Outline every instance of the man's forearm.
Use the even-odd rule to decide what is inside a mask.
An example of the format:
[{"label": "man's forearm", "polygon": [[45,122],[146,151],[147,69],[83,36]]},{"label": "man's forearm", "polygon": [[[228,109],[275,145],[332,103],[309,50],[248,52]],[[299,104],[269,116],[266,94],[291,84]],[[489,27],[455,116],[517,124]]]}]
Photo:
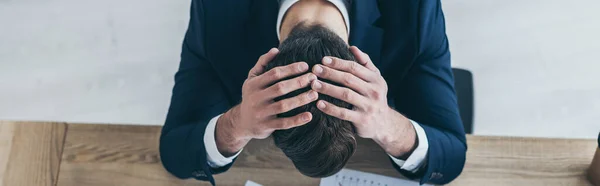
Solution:
[{"label": "man's forearm", "polygon": [[394,110],[390,108],[390,115],[391,123],[397,123],[385,133],[384,133],[373,139],[378,144],[389,154],[400,159],[406,160],[412,153],[418,145],[418,140],[414,126],[411,124],[410,120],[401,114]]},{"label": "man's forearm", "polygon": [[231,109],[222,115],[218,120],[216,126],[215,135],[215,139],[217,148],[221,154],[227,157],[233,155],[244,147],[248,143],[250,139],[245,139],[239,134],[234,131],[235,127],[236,117],[239,113],[239,106],[236,106]]}]

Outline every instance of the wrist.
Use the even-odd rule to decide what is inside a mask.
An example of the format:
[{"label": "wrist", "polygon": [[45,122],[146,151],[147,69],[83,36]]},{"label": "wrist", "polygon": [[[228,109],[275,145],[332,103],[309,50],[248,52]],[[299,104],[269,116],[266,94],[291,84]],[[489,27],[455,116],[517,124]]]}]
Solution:
[{"label": "wrist", "polygon": [[247,144],[249,140],[241,133],[237,130],[236,126],[236,121],[238,121],[239,113],[239,108],[240,107],[236,106],[231,109],[225,113],[217,120],[215,132],[215,139],[218,151],[223,155],[227,157],[233,155],[243,148]]},{"label": "wrist", "polygon": [[417,146],[418,146],[418,142],[415,129],[410,120],[394,110],[390,108],[392,114],[389,114],[390,118],[387,120],[389,124],[387,128],[378,134],[373,140],[378,144],[389,154],[400,159],[406,160],[412,153]]}]

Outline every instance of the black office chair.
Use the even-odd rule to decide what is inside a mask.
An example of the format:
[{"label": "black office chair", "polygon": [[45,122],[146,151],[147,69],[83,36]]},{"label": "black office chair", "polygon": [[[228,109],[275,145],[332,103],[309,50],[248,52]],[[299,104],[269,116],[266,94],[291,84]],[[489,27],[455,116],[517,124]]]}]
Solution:
[{"label": "black office chair", "polygon": [[473,77],[471,72],[467,70],[463,69],[453,68],[452,70],[454,75],[455,85],[456,94],[457,94],[460,116],[463,122],[465,133],[472,134],[473,127],[474,99],[474,94]]}]

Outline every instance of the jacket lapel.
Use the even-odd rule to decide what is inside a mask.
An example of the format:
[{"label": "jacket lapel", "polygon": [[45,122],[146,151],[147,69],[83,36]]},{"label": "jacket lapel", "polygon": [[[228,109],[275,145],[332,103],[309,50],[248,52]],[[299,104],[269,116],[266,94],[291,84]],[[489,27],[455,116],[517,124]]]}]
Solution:
[{"label": "jacket lapel", "polygon": [[350,34],[349,39],[350,45],[356,46],[371,57],[371,59],[376,65],[380,62],[381,56],[381,48],[383,33],[384,30],[374,25],[381,15],[378,8],[377,1],[373,0],[353,0],[350,10]]},{"label": "jacket lapel", "polygon": [[203,1],[208,8],[204,12],[206,23],[205,27],[206,31],[206,45],[208,57],[217,71],[227,91],[231,98],[230,103],[239,103],[242,85],[247,76],[248,72],[255,64],[259,56],[268,51],[269,48],[276,47],[278,43],[275,31],[275,23],[277,18],[278,4],[276,0],[220,0],[216,1]]}]

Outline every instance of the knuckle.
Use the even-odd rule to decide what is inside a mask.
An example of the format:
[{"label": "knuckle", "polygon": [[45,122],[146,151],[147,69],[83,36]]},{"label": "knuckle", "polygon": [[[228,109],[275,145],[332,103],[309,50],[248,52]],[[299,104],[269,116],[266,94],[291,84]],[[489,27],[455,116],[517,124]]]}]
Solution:
[{"label": "knuckle", "polygon": [[377,100],[378,101],[382,99],[382,95],[378,93],[377,93],[373,95],[373,99]]},{"label": "knuckle", "polygon": [[261,120],[268,117],[270,115],[271,115],[272,111],[267,109],[261,109],[261,110],[257,112],[257,113],[253,116],[257,119]]},{"label": "knuckle", "polygon": [[351,98],[351,92],[350,90],[346,88],[346,89],[343,90],[342,95],[342,99],[346,100],[350,100]]},{"label": "knuckle", "polygon": [[280,79],[282,77],[282,73],[283,73],[281,68],[277,67],[278,68],[273,68],[271,71],[271,77],[275,79]]},{"label": "knuckle", "polygon": [[364,124],[368,122],[367,121],[366,117],[361,117],[358,119],[358,123],[360,124]]},{"label": "knuckle", "polygon": [[306,92],[308,93],[304,93],[297,96],[297,101],[295,101],[294,105],[301,105],[306,103],[310,101],[309,95],[310,93]]},{"label": "knuckle", "polygon": [[259,78],[248,78],[250,79],[246,79],[244,83],[244,85],[251,86],[257,83],[257,81],[261,81],[260,80]]},{"label": "knuckle", "polygon": [[250,79],[246,79],[243,83],[242,86],[242,90],[244,93],[244,90],[248,89],[249,84],[248,86],[249,83],[250,85]]},{"label": "knuckle", "polygon": [[331,64],[330,65],[335,68],[339,68],[341,64],[340,63],[339,59],[335,58],[332,58]]},{"label": "knuckle", "polygon": [[281,95],[285,93],[285,89],[286,87],[284,82],[280,82],[280,83],[275,84],[274,90],[276,94]]},{"label": "knuckle", "polygon": [[292,127],[290,126],[294,126],[294,124],[298,121],[300,120],[298,119],[297,118],[297,117],[293,118],[287,118],[283,120],[281,121],[283,122],[280,122],[278,127],[280,128],[287,129]]},{"label": "knuckle", "polygon": [[348,114],[345,112],[340,110],[338,113],[338,116],[341,118],[339,119],[348,120]]},{"label": "knuckle", "polygon": [[373,121],[373,117],[375,116],[370,115],[370,116],[362,118],[362,121],[360,121],[364,124],[367,124],[371,121]]},{"label": "knuckle", "polygon": [[348,70],[348,71],[352,69],[350,68],[352,68],[350,64],[349,64],[344,61],[345,62],[339,62],[337,66],[340,70]]},{"label": "knuckle", "polygon": [[351,75],[347,74],[346,73],[343,77],[343,80],[344,84],[348,85],[352,85],[354,82],[354,80]]},{"label": "knuckle", "polygon": [[372,98],[377,100],[380,99],[380,95],[378,91],[376,90],[372,90],[369,92],[369,96],[372,97]]},{"label": "knuckle", "polygon": [[371,105],[372,104],[368,104],[364,106],[366,107],[364,109],[367,113],[371,113],[375,110],[374,109]]},{"label": "knuckle", "polygon": [[358,69],[358,63],[350,63],[349,70],[351,72],[356,72]]},{"label": "knuckle", "polygon": [[371,115],[368,116],[363,119],[364,120],[363,123],[369,123],[369,121],[375,121],[375,116]]},{"label": "knuckle", "polygon": [[280,129],[287,129],[290,128],[286,126],[290,126],[286,123],[289,123],[285,120],[282,122],[278,123],[273,127]]},{"label": "knuckle", "polygon": [[300,88],[300,87],[304,87],[305,82],[304,84],[305,81],[306,83],[307,78],[297,78],[295,81],[297,87]]},{"label": "knuckle", "polygon": [[281,113],[279,112],[283,112],[287,110],[287,106],[286,105],[288,104],[286,104],[282,101],[278,102],[277,102],[275,106],[275,110],[276,108],[277,112]]},{"label": "knuckle", "polygon": [[274,130],[281,129],[285,122],[285,119],[275,119],[270,122],[269,121],[268,127],[271,129],[276,129]]}]

